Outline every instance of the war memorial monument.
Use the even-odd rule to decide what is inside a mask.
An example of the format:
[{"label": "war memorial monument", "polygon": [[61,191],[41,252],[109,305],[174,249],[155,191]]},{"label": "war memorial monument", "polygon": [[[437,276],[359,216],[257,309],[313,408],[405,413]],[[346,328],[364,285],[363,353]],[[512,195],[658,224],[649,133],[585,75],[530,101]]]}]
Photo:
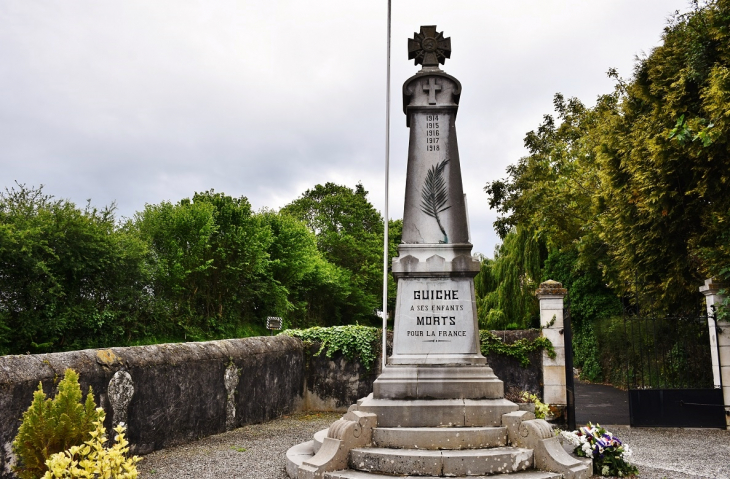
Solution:
[{"label": "war memorial monument", "polygon": [[451,54],[451,42],[434,26],[423,26],[408,42],[408,57],[423,68],[403,84],[403,108],[410,131],[402,238],[398,257],[393,259],[392,271],[397,283],[393,352],[374,386],[373,393],[360,401],[328,429],[315,434],[314,440],[292,447],[287,453],[287,472],[292,479],[359,479],[397,477],[476,477],[499,474],[521,479],[588,478],[593,470],[589,461],[579,461],[565,452],[549,424],[504,398],[503,382],[497,378],[480,352],[473,277],[479,272],[480,263],[472,257],[455,124],[462,87],[459,81],[439,68]]}]

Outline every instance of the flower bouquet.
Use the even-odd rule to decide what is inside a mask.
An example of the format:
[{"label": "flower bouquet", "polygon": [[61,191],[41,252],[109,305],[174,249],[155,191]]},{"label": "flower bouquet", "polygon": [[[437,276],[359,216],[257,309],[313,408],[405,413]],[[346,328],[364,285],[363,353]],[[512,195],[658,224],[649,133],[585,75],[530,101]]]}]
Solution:
[{"label": "flower bouquet", "polygon": [[588,457],[593,459],[593,473],[597,475],[626,477],[638,475],[638,469],[627,461],[632,453],[628,445],[623,443],[602,427],[588,423],[588,425],[580,428],[577,432],[561,431],[561,436],[575,446],[575,454],[582,457]]}]

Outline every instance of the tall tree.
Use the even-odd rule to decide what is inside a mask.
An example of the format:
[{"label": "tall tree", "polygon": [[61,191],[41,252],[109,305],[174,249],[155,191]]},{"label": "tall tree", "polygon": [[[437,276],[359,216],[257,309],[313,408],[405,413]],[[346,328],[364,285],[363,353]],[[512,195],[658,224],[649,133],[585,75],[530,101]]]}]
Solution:
[{"label": "tall tree", "polygon": [[283,208],[282,212],[302,220],[316,236],[318,248],[329,262],[343,269],[349,277],[351,289],[348,301],[347,322],[362,321],[375,321],[374,311],[379,308],[382,295],[382,277],[383,219],[367,198],[367,192],[360,183],[353,189],[332,183],[327,183],[308,190],[299,198]]},{"label": "tall tree", "polygon": [[530,154],[508,169],[508,178],[487,185],[491,206],[502,214],[494,227],[503,236],[516,225],[536,232],[552,250],[576,249],[577,269],[592,277],[596,268],[619,295],[640,289],[654,310],[697,309],[697,286],[706,275],[729,275],[730,195],[725,194],[730,177],[730,64],[730,0],[718,0],[696,5],[690,13],[676,16],[664,31],[663,44],[637,63],[633,79],[625,82],[611,69],[608,74],[617,79],[616,91],[599,97],[595,107],[589,109],[576,99],[565,101],[562,95],[556,95],[555,103],[559,124],[549,115],[536,131],[528,133],[525,142]]},{"label": "tall tree", "polygon": [[144,316],[147,303],[145,289],[149,279],[144,261],[147,250],[143,242],[127,230],[116,226],[113,206],[98,210],[89,205],[83,210],[68,200],[59,200],[43,193],[42,189],[20,185],[0,193],[0,354],[10,352],[39,352],[90,347],[105,341],[114,342],[124,337],[127,326]]},{"label": "tall tree", "polygon": [[[202,339],[222,334],[236,334],[249,323],[262,327],[267,313],[280,307],[286,302],[285,290],[268,276],[269,259],[267,250],[273,241],[271,233],[252,212],[250,204],[245,197],[235,198],[210,190],[173,204],[168,202],[146,206],[144,211],[136,215],[135,222],[142,238],[149,242],[155,271],[152,288],[157,301],[164,305],[175,331],[183,331],[186,337]],[[269,305],[269,309],[261,308],[265,304]]]},{"label": "tall tree", "polygon": [[713,259],[702,254],[703,250],[714,250],[721,241],[730,221],[730,197],[727,193],[730,174],[730,0],[720,0],[697,5],[689,14],[676,16],[665,30],[662,45],[637,64],[633,81],[625,84],[620,105],[606,117],[599,134],[601,146],[598,158],[603,185],[604,212],[599,217],[601,237],[611,248],[612,259],[617,265],[619,278],[624,282],[636,281],[662,303],[686,309],[694,308],[697,286],[706,275],[717,274],[727,264],[730,257]]},{"label": "tall tree", "polygon": [[277,313],[282,316],[287,326],[297,328],[342,324],[350,289],[349,276],[340,268],[327,261],[317,248],[316,237],[303,222],[285,213],[279,213],[269,210],[258,213],[261,219],[271,230],[273,240],[268,249],[271,275],[274,281],[285,289],[287,296],[287,303]]},{"label": "tall tree", "polygon": [[483,258],[480,272],[475,279],[475,287],[478,315],[480,327],[484,329],[525,329],[539,326],[539,317],[538,304],[534,293],[539,284],[541,268],[547,254],[544,244],[538,237],[527,230],[518,227],[506,234],[503,243],[496,248],[494,259]]}]

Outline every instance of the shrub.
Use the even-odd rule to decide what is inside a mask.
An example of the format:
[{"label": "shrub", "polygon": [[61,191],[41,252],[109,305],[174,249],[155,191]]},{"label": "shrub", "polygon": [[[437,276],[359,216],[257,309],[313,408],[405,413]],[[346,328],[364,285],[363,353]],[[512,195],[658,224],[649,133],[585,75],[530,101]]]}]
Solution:
[{"label": "shrub", "polygon": [[523,391],[521,394],[521,399],[525,402],[534,403],[535,407],[535,419],[545,419],[550,410],[550,405],[541,401],[538,396],[527,391]]},{"label": "shrub", "polygon": [[138,456],[126,457],[129,450],[128,443],[124,436],[125,426],[121,422],[115,429],[115,444],[109,448],[104,447],[107,440],[106,433],[103,423],[105,416],[103,409],[97,408],[98,419],[94,423],[94,430],[90,433],[91,439],[87,441],[81,446],[72,446],[68,450],[54,454],[46,462],[48,469],[42,479],[75,479],[98,478],[135,479],[138,475],[136,464],[142,459]]},{"label": "shrub", "polygon": [[479,330],[481,353],[486,356],[491,353],[512,357],[518,360],[524,369],[530,365],[529,354],[535,351],[545,350],[550,358],[555,359],[556,353],[550,340],[544,337],[538,337],[531,341],[525,337],[510,344],[506,344],[497,336],[489,330]]},{"label": "shrub", "polygon": [[593,382],[602,382],[604,378],[604,373],[600,361],[599,346],[596,334],[593,325],[587,322],[577,327],[573,337],[574,365],[581,369],[580,378],[586,380]]},{"label": "shrub", "polygon": [[46,461],[54,454],[68,449],[73,446],[82,444],[94,427],[94,422],[99,421],[99,414],[94,401],[92,389],[90,388],[85,402],[81,403],[82,395],[78,380],[78,375],[73,369],[67,369],[63,378],[58,385],[58,392],[53,399],[47,399],[40,382],[29,409],[23,414],[23,419],[16,437],[12,444],[19,461],[19,465],[12,467],[20,479],[39,479],[47,470]]}]

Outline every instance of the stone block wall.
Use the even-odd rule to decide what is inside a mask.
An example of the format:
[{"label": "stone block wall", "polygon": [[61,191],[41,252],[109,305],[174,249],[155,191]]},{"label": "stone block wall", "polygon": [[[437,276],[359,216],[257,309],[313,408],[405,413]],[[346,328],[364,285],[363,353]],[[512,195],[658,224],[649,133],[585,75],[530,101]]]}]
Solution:
[{"label": "stone block wall", "polygon": [[301,341],[281,335],[274,337],[262,337],[195,343],[167,344],[149,346],[76,351],[50,354],[0,357],[0,479],[10,478],[11,443],[17,433],[22,414],[29,406],[39,381],[47,395],[55,396],[55,385],[68,367],[80,373],[80,382],[85,395],[90,385],[93,389],[96,401],[107,413],[107,427],[122,420],[128,424],[128,438],[136,454],[145,454],[157,449],[187,442],[246,424],[263,422],[301,409],[304,402],[304,355]]}]

